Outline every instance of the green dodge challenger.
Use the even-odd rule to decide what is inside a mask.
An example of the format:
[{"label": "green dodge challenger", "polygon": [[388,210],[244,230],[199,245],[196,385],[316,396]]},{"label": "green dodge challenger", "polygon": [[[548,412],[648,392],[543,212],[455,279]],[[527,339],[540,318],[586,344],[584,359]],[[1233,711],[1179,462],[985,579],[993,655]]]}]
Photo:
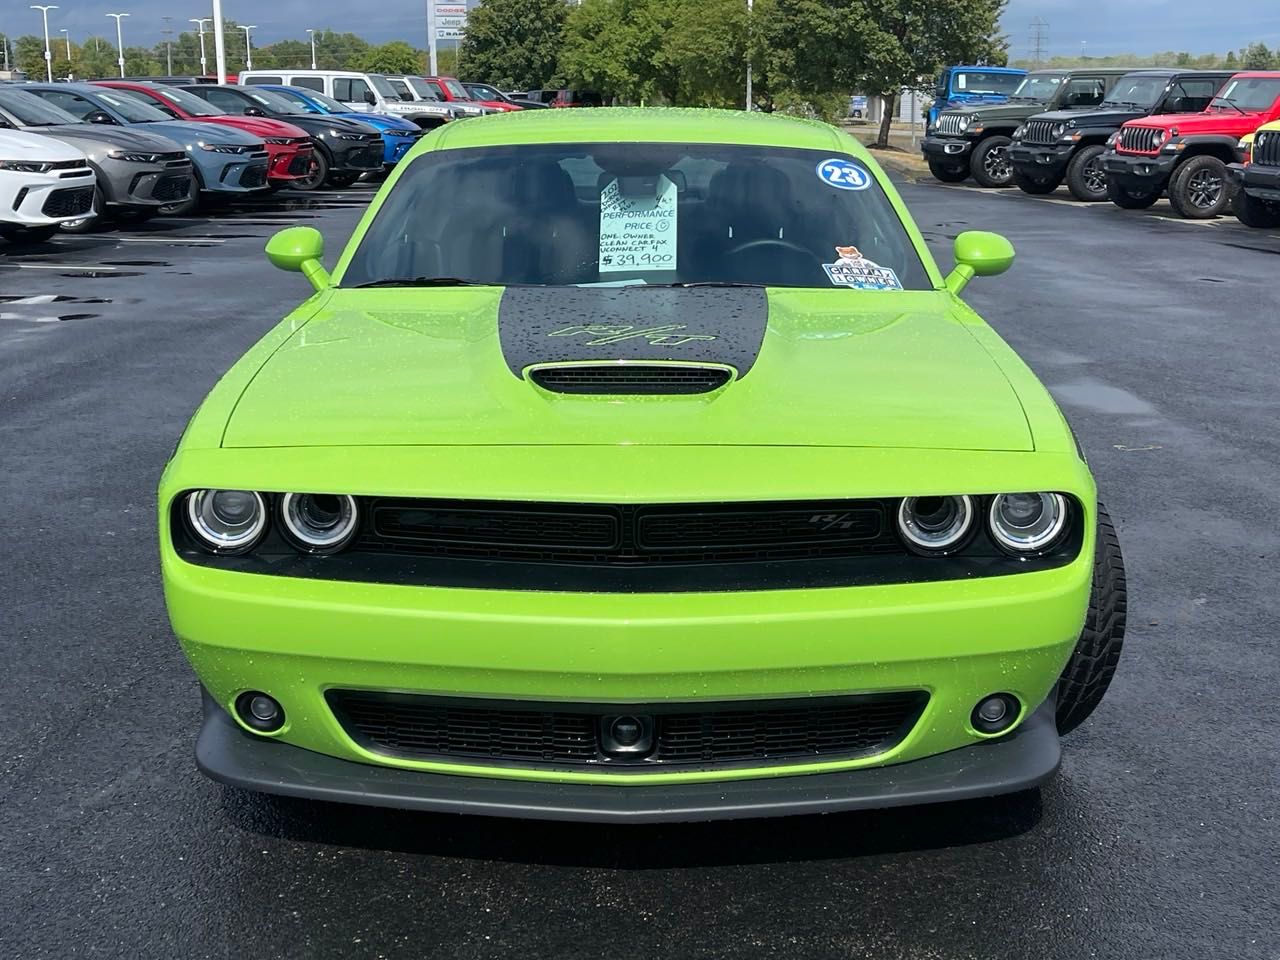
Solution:
[{"label": "green dodge challenger", "polygon": [[1098,705],[1119,661],[1126,583],[1116,536],[1068,423],[1027,366],[958,296],[970,279],[1008,270],[1015,254],[1003,237],[970,231],[955,239],[955,269],[941,273],[891,183],[857,142],[823,123],[720,111],[607,110],[512,113],[450,126],[425,138],[385,183],[330,274],[316,230],[288,228],[267,244],[272,263],[303,274],[316,291],[229,370],[192,418],[159,484],[159,523],[165,593],[173,627],[205,691],[197,763],[213,779],[250,790],[364,804],[511,816],[632,822],[809,813],[988,796],[1033,787],[1059,767],[1059,739]]}]

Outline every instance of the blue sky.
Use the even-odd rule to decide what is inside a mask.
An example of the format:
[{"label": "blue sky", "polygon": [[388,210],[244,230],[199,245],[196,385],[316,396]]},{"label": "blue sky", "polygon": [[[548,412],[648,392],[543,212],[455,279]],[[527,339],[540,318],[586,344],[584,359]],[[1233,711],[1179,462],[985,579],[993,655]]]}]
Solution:
[{"label": "blue sky", "polygon": [[[1259,39],[1274,47],[1280,45],[1280,4],[1275,0],[1238,0],[1222,7],[1224,16],[1206,15],[1206,6],[1197,0],[1011,0],[1003,25],[1011,40],[1013,57],[1029,57],[1031,50],[1031,21],[1038,15],[1048,22],[1048,51],[1051,55],[1079,53],[1083,40],[1090,54],[1139,53],[1184,49],[1195,53],[1227,51]],[[255,41],[265,43],[286,37],[304,38],[307,26],[357,32],[374,42],[403,38],[418,46],[425,45],[425,0],[379,0],[373,3],[354,3],[349,0],[274,0],[266,4],[252,0],[223,0],[224,15],[243,23],[256,23]],[[124,21],[125,44],[151,45],[160,41],[164,15],[173,16],[175,29],[189,28],[188,17],[209,16],[210,0],[63,0],[60,10],[50,11],[50,33],[57,39],[59,27],[68,27],[74,39],[94,33],[114,34],[114,22],[105,13],[127,11],[132,15]],[[0,33],[40,33],[40,12],[28,9],[24,0],[5,0],[0,16]]]}]

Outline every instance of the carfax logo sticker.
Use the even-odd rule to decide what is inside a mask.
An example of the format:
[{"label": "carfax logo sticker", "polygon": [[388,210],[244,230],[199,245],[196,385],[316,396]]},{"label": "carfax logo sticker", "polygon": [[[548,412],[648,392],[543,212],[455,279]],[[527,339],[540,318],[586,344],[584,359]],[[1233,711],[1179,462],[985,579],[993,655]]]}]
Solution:
[{"label": "carfax logo sticker", "polygon": [[825,183],[838,189],[860,191],[870,188],[873,178],[868,171],[850,160],[838,158],[830,158],[818,164],[816,170],[818,176]]},{"label": "carfax logo sticker", "polygon": [[840,258],[833,263],[822,265],[833,285],[865,290],[903,290],[902,285],[894,271],[890,268],[881,266],[865,258],[855,246],[838,246],[834,248]]}]

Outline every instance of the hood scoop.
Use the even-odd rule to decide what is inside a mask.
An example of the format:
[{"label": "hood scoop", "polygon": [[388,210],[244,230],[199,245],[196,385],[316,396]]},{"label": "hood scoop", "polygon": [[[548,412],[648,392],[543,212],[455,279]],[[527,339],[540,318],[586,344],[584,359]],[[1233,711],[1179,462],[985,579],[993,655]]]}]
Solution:
[{"label": "hood scoop", "polygon": [[526,370],[526,377],[538,387],[549,392],[571,395],[645,396],[670,395],[698,395],[714,392],[729,383],[734,377],[733,368],[723,365],[614,361],[601,363],[586,362],[538,365]]}]

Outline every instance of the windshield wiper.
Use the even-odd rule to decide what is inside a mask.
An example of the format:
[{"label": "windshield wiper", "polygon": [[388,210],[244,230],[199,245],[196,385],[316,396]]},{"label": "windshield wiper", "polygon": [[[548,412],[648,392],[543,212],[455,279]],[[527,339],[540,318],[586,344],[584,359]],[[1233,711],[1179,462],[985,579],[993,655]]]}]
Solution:
[{"label": "windshield wiper", "polygon": [[661,288],[686,288],[719,287],[730,288],[734,287],[743,288],[761,288],[767,285],[759,283],[731,281],[695,281],[693,282],[676,282],[665,284],[647,284],[645,286]]},{"label": "windshield wiper", "polygon": [[439,277],[420,276],[414,277],[387,278],[358,284],[354,288],[389,287],[425,287],[474,286],[483,286],[490,285],[483,282],[454,277]]},{"label": "windshield wiper", "polygon": [[1114,101],[1106,101],[1100,106],[1105,107],[1110,106],[1131,107],[1135,109],[1148,109],[1148,105],[1143,104],[1135,101],[1123,100],[1118,100]]},{"label": "windshield wiper", "polygon": [[1246,111],[1241,108],[1234,100],[1220,96],[1213,99],[1215,104],[1219,102],[1225,103],[1229,105],[1242,115],[1248,115]]}]

